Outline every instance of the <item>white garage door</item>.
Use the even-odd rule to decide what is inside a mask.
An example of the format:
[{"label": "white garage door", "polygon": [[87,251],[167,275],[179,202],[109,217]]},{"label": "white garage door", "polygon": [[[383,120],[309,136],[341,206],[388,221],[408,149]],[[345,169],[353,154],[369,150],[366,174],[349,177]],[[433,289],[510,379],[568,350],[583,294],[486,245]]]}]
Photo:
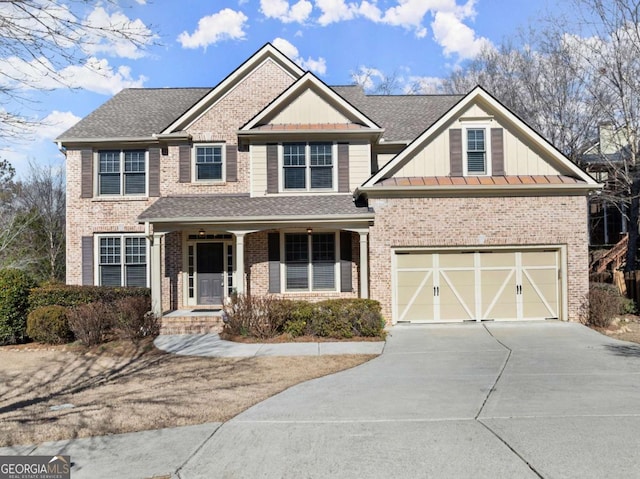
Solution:
[{"label": "white garage door", "polygon": [[430,252],[396,252],[394,276],[395,293],[394,320],[411,322],[430,321],[498,320],[547,319],[559,317],[560,302],[560,252],[556,250],[528,250],[522,251]]}]

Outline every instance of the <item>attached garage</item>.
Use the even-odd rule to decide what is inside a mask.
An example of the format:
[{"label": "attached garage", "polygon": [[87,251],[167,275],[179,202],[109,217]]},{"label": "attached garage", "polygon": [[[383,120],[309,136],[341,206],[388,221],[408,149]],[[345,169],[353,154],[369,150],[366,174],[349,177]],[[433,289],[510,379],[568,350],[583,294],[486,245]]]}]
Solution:
[{"label": "attached garage", "polygon": [[502,249],[457,251],[411,250],[397,249],[393,251],[393,312],[394,322],[425,322],[562,319],[562,298],[563,284],[561,267],[562,249],[558,247],[543,248],[510,250]]}]

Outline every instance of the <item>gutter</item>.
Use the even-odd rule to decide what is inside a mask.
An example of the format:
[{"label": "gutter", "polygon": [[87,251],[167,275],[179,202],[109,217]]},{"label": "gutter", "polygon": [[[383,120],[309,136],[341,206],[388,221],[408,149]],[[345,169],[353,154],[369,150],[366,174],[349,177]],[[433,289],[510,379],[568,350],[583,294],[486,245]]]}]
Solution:
[{"label": "gutter", "polygon": [[318,223],[346,222],[353,221],[367,221],[375,219],[375,213],[365,213],[367,214],[331,216],[327,215],[303,216],[271,217],[258,216],[256,217],[237,217],[233,218],[227,217],[186,217],[166,218],[160,217],[156,218],[150,217],[138,217],[138,224],[150,223],[193,224],[214,223],[224,225],[230,225],[246,223],[260,224],[287,223],[313,222]]}]

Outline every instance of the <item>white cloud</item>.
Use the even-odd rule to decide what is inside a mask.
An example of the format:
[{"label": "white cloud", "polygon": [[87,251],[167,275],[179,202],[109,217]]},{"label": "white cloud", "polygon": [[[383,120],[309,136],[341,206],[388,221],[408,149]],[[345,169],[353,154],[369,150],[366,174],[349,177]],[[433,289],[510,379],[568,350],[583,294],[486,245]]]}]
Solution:
[{"label": "white cloud", "polygon": [[152,43],[157,37],[140,19],[132,20],[121,12],[108,13],[103,7],[96,7],[87,17],[86,22],[90,27],[86,31],[83,37],[79,40],[81,49],[92,56],[101,53],[124,58],[136,59],[146,55],[141,47]]},{"label": "white cloud", "polygon": [[312,11],[313,6],[309,0],[300,0],[291,6],[288,0],[260,0],[260,11],[268,18],[275,18],[280,20],[285,23],[293,23],[291,22],[303,23],[308,19]]},{"label": "white cloud", "polygon": [[41,120],[41,122],[33,124],[29,129],[30,129],[36,141],[52,141],[62,133],[81,120],[81,118],[68,111],[64,112],[55,110]]},{"label": "white cloud", "polygon": [[316,6],[321,10],[322,14],[317,21],[324,26],[333,23],[350,20],[356,17],[358,10],[357,4],[351,3],[347,4],[345,0],[316,0]]},{"label": "white cloud", "polygon": [[106,59],[89,58],[84,65],[72,65],[57,71],[50,61],[43,57],[35,59],[29,62],[17,57],[10,57],[0,64],[0,86],[17,89],[28,90],[51,90],[63,88],[78,88],[102,94],[113,95],[124,88],[135,87],[142,87],[147,78],[142,75],[136,79],[132,78],[130,67],[122,66],[114,69]]},{"label": "white cloud", "polygon": [[326,72],[326,60],[320,56],[317,60],[310,57],[305,60],[304,58],[300,57],[298,49],[292,44],[286,40],[278,37],[273,40],[273,45],[285,55],[304,69],[319,75],[324,75]]},{"label": "white cloud", "polygon": [[181,44],[183,48],[196,48],[201,47],[205,48],[209,45],[214,44],[220,41],[230,39],[238,40],[245,38],[245,33],[244,28],[248,18],[244,13],[227,8],[219,12],[202,18],[198,21],[198,26],[194,33],[190,34],[185,31],[178,36],[178,40]]},{"label": "white cloud", "polygon": [[472,58],[479,54],[483,48],[491,45],[490,41],[483,37],[477,37],[474,31],[462,22],[454,12],[438,12],[435,16],[432,26],[434,38],[438,44],[442,46],[445,55],[449,56],[455,53],[461,59],[465,59]]},{"label": "white cloud", "polygon": [[351,78],[354,83],[361,86],[366,90],[370,90],[374,88],[375,84],[385,78],[385,75],[379,70],[375,68],[363,66],[360,66],[357,72],[351,72]]},{"label": "white cloud", "polygon": [[441,93],[442,89],[443,79],[438,77],[423,77],[411,76],[408,79],[408,83],[403,88],[403,92],[406,94],[434,94]]}]

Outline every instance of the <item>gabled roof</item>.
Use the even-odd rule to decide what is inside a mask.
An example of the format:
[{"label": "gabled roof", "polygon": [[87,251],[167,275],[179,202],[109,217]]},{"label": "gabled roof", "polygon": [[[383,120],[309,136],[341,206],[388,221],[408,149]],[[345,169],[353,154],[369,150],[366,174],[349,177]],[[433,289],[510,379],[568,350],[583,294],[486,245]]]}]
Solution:
[{"label": "gabled roof", "polygon": [[177,130],[182,130],[198,118],[219,99],[229,92],[241,79],[250,73],[259,65],[268,60],[274,61],[294,79],[301,77],[305,73],[302,69],[276,48],[271,43],[267,43],[221,82],[188,111],[178,118],[161,133],[164,134],[169,134]]},{"label": "gabled roof", "polygon": [[353,124],[361,125],[373,130],[381,131],[381,128],[372,120],[338,94],[332,89],[310,72],[307,72],[265,108],[240,129],[240,133],[248,132],[258,128],[263,125],[268,124],[270,119],[280,112],[294,100],[307,90],[311,90],[318,94],[326,102],[342,114]]},{"label": "gabled roof", "polygon": [[465,109],[476,102],[481,102],[491,110],[500,114],[515,131],[533,140],[547,156],[551,160],[561,166],[563,170],[569,172],[586,186],[592,188],[599,188],[600,186],[593,178],[573,163],[546,140],[481,87],[478,86],[460,100],[442,116],[420,135],[406,148],[367,180],[361,187],[356,190],[355,194],[362,193],[369,189],[379,187],[378,183],[390,177],[409,161],[415,153],[420,148],[443,127],[460,116]]},{"label": "gabled roof", "polygon": [[385,128],[383,138],[385,142],[400,142],[409,143],[418,136],[443,115],[454,105],[464,97],[460,95],[366,95],[361,86],[333,86],[333,90],[365,114],[379,125]]},{"label": "gabled roof", "polygon": [[77,140],[141,138],[149,138],[163,130],[178,117],[186,112],[204,96],[211,91],[211,88],[152,88],[148,89],[124,89],[75,125],[60,135],[56,140],[63,142]]}]

